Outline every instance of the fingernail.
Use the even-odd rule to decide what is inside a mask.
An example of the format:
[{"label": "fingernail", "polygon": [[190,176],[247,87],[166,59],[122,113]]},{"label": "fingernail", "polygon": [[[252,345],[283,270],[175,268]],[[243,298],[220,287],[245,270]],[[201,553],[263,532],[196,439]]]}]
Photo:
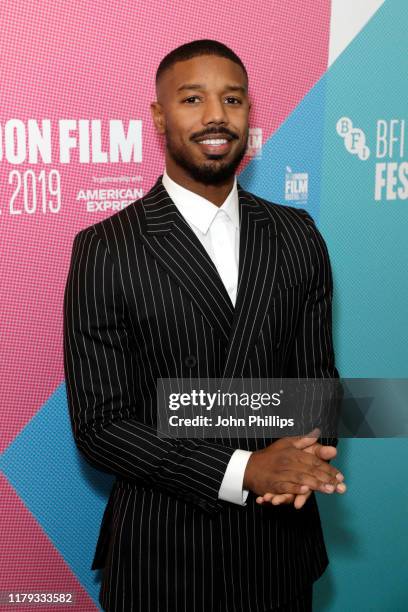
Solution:
[{"label": "fingernail", "polygon": [[343,481],[344,479],[343,473],[342,475],[339,471],[336,475],[336,479],[340,481]]},{"label": "fingernail", "polygon": [[342,493],[346,491],[346,485],[342,483],[337,485],[337,491],[341,492]]},{"label": "fingernail", "polygon": [[333,485],[327,484],[326,483],[325,488],[328,492],[333,492],[335,488]]}]

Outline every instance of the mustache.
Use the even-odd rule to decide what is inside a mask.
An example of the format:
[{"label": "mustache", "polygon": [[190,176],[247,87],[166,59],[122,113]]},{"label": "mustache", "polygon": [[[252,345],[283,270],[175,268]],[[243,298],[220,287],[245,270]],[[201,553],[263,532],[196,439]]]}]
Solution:
[{"label": "mustache", "polygon": [[237,139],[238,137],[239,136],[232,132],[226,128],[222,127],[213,127],[215,128],[208,129],[204,132],[198,133],[191,136],[191,139],[194,140],[208,136],[214,135],[215,134],[219,135],[224,134],[228,136],[232,139]]}]

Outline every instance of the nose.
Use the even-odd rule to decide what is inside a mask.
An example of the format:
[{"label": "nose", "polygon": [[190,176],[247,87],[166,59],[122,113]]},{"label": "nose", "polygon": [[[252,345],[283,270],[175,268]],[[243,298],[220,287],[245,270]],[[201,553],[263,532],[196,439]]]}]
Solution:
[{"label": "nose", "polygon": [[209,96],[206,101],[202,118],[202,122],[206,125],[210,123],[214,123],[218,124],[227,123],[227,117],[225,104],[216,96],[211,97]]}]

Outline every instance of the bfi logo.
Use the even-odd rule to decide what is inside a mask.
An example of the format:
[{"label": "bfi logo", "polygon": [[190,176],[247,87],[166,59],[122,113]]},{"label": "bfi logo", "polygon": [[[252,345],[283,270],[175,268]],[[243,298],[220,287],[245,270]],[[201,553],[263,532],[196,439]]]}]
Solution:
[{"label": "bfi logo", "polygon": [[370,150],[366,143],[366,136],[362,129],[353,126],[351,119],[347,117],[341,117],[336,124],[336,130],[339,136],[343,138],[345,147],[348,152],[359,157],[359,159],[364,161],[368,159],[370,155]]},{"label": "bfi logo", "polygon": [[248,145],[247,143],[246,156],[253,158],[260,158],[262,155],[262,128],[249,128]]},{"label": "bfi logo", "polygon": [[308,196],[308,173],[298,173],[292,172],[291,168],[287,166],[286,168],[285,183],[285,200],[290,201],[302,201],[303,203],[307,200]]}]

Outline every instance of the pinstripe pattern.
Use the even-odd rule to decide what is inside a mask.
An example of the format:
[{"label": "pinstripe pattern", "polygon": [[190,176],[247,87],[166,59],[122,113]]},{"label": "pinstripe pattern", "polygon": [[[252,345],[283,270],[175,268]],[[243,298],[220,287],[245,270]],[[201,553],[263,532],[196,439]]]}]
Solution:
[{"label": "pinstripe pattern", "polygon": [[[306,590],[286,604],[282,605],[277,608],[273,608],[274,612],[311,612],[313,608],[312,609],[313,599],[313,584],[309,584]],[[271,610],[267,612],[272,612],[272,608]]]},{"label": "pinstripe pattern", "polygon": [[171,440],[156,436],[156,379],[162,377],[263,377],[339,377],[334,363],[331,329],[332,278],[326,246],[311,217],[304,211],[269,203],[238,187],[240,218],[240,252],[238,285],[235,309],[211,259],[168,195],[159,177],[149,194],[109,218],[79,232],[75,237],[64,299],[64,361],[70,414],[76,445],[93,466],[117,476],[105,511],[92,568],[104,568],[99,602],[106,611],[215,612],[221,608],[230,612],[259,612],[284,604],[321,575],[328,562],[314,494],[299,512],[291,506],[257,505],[251,493],[245,507],[218,500],[218,493],[226,467],[235,448],[255,450],[271,442],[265,439]]}]

